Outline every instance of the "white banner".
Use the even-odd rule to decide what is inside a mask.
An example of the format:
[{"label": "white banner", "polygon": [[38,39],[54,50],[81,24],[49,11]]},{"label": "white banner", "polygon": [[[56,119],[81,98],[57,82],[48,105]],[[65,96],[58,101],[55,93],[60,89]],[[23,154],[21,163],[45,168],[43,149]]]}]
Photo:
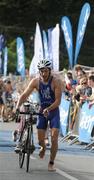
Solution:
[{"label": "white banner", "polygon": [[59,24],[56,24],[56,26],[52,31],[52,55],[53,69],[55,71],[59,71],[59,37],[60,33],[59,28]]},{"label": "white banner", "polygon": [[4,49],[4,76],[7,76],[7,70],[8,58],[8,48],[6,46]]},{"label": "white banner", "polygon": [[34,75],[37,74],[38,70],[37,65],[40,60],[43,59],[43,47],[41,34],[39,25],[37,22],[36,27],[36,29],[34,43],[34,55],[30,65],[29,73],[30,75]]}]

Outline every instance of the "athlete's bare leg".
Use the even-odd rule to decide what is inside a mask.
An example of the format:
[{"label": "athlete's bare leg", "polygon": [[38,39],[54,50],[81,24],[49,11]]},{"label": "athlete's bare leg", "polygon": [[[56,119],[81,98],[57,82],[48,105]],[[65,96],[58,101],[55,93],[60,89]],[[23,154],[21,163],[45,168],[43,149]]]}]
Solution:
[{"label": "athlete's bare leg", "polygon": [[50,154],[50,158],[48,166],[48,170],[51,171],[55,171],[54,164],[54,162],[56,155],[58,147],[58,140],[59,130],[56,128],[52,128],[51,131],[51,147]]},{"label": "athlete's bare leg", "polygon": [[38,136],[39,144],[41,147],[39,154],[40,158],[43,158],[45,154],[46,147],[45,142],[45,133],[46,131],[42,129],[38,129]]}]

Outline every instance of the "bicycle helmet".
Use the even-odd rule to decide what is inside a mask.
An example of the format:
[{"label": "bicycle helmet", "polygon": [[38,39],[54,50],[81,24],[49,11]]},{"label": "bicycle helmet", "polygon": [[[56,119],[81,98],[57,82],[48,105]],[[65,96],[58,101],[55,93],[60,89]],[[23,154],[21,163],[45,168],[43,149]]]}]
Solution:
[{"label": "bicycle helmet", "polygon": [[46,67],[50,69],[52,68],[51,63],[49,60],[45,59],[42,60],[41,59],[37,66],[39,70],[43,68],[47,68]]}]

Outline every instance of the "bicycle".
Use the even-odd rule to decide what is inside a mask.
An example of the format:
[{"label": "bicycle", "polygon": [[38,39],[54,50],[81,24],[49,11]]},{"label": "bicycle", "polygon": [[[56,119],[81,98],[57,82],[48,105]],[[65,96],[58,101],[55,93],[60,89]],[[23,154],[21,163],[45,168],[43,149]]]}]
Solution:
[{"label": "bicycle", "polygon": [[29,170],[30,154],[32,154],[34,152],[35,148],[34,142],[33,131],[33,116],[38,115],[43,115],[40,113],[35,112],[33,108],[32,107],[31,105],[30,107],[30,103],[25,103],[24,105],[25,109],[25,112],[18,112],[19,115],[25,115],[24,122],[24,126],[22,130],[19,138],[19,142],[21,146],[20,151],[18,154],[19,154],[19,167],[22,168],[24,163],[25,155],[26,153],[26,172],[30,171]]}]

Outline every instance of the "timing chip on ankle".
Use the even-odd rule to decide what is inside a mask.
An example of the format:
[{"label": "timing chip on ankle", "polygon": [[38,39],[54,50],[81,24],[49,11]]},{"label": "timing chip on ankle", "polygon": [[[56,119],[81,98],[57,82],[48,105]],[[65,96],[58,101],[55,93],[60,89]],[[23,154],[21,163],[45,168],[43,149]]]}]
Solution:
[{"label": "timing chip on ankle", "polygon": [[54,165],[54,162],[52,161],[50,161],[49,164]]}]

